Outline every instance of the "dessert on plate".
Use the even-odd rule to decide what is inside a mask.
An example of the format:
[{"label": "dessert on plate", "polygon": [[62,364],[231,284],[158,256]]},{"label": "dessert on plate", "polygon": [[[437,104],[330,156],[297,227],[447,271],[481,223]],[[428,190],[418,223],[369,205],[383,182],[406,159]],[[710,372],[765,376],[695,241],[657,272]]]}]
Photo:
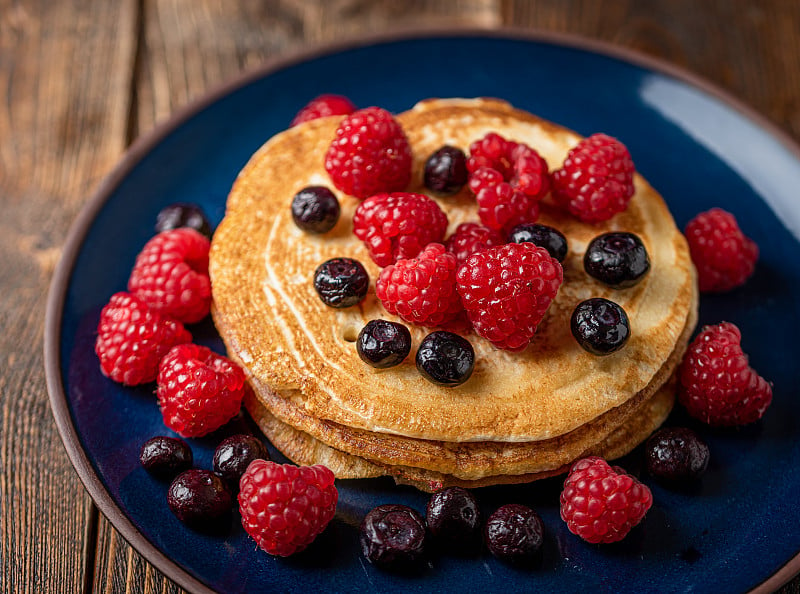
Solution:
[{"label": "dessert on plate", "polygon": [[[675,398],[675,374],[697,321],[698,288],[688,247],[662,198],[638,173],[633,176],[634,192],[626,209],[605,220],[584,222],[544,195],[536,222],[558,229],[567,240],[568,250],[562,263],[563,281],[526,347],[504,350],[465,326],[457,330],[474,348],[474,371],[460,386],[441,386],[420,375],[412,355],[432,328],[407,322],[388,311],[375,291],[382,269],[353,230],[353,215],[365,198],[348,195],[334,186],[324,160],[343,116],[331,116],[304,122],[274,136],[254,154],[232,185],[224,218],[214,234],[210,255],[213,319],[230,357],[242,365],[251,388],[244,405],[274,445],[297,464],[326,464],[339,479],[388,475],[429,492],[448,485],[475,486],[529,481],[566,471],[573,461],[591,454],[611,459],[624,455],[648,437],[667,418]],[[465,150],[490,133],[531,147],[555,170],[582,137],[497,99],[430,99],[396,116],[412,150],[411,180],[402,191],[428,195],[446,215],[447,237],[462,223],[479,222],[476,198],[467,186],[447,197],[429,191],[423,183],[426,158],[446,144]],[[649,271],[634,285],[616,289],[586,273],[583,257],[591,240],[607,232],[628,232],[639,237],[649,258]],[[579,303],[599,296],[620,305],[629,319],[630,336],[622,348],[603,356],[584,350],[571,332],[571,317]],[[313,284],[316,267],[333,258],[353,258],[363,265],[371,281],[365,298],[353,306],[333,308],[322,301]],[[355,343],[361,329],[375,318],[404,323],[411,333],[412,354],[397,366],[375,370],[360,358]],[[326,233],[308,233],[294,224],[290,207],[294,195],[308,186],[327,186],[335,195],[342,209],[337,223]]]}]

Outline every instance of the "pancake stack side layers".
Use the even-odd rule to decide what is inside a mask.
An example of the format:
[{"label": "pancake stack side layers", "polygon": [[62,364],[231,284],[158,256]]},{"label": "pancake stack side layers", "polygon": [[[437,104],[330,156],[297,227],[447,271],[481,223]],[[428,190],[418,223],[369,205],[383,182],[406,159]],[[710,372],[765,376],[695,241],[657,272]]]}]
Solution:
[{"label": "pancake stack side layers", "polygon": [[[324,157],[342,117],[334,116],[306,122],[276,135],[256,152],[238,176],[229,195],[225,216],[213,237],[210,262],[214,321],[231,357],[244,367],[253,391],[245,400],[246,408],[275,446],[297,464],[325,463],[340,479],[388,475],[429,492],[448,485],[477,486],[530,481],[564,472],[573,461],[591,453],[611,459],[627,454],[663,423],[675,403],[674,374],[697,322],[698,289],[687,245],[661,196],[637,173],[634,178],[635,192],[627,209],[601,224],[582,223],[544,198],[539,222],[562,231],[570,248],[563,263],[564,281],[529,346],[521,352],[503,352],[475,334],[466,334],[475,351],[475,370],[468,381],[457,387],[441,387],[425,380],[415,368],[413,352],[430,329],[411,326],[412,355],[398,366],[378,371],[361,361],[354,344],[361,327],[374,318],[403,322],[385,311],[374,292],[380,270],[352,230],[352,216],[360,200],[337,191],[324,168]],[[454,196],[440,198],[426,191],[422,183],[425,158],[446,143],[464,150],[491,131],[534,148],[554,170],[581,136],[496,99],[430,99],[396,117],[409,139],[415,161],[408,191],[428,194],[448,216],[448,235],[462,222],[478,222],[476,199],[466,187]],[[629,231],[641,237],[652,263],[649,273],[634,287],[614,290],[589,276],[583,269],[584,250],[593,238],[607,231]],[[631,337],[621,350],[601,358],[582,349],[570,332],[570,317],[577,304],[591,297],[606,297],[622,306],[630,320]],[[337,310],[322,303],[312,283],[317,265],[336,256],[358,259],[370,274],[371,286],[364,302]],[[304,232],[293,223],[290,206],[293,195],[310,184],[328,186],[341,203],[341,217],[332,231],[318,236]]]}]

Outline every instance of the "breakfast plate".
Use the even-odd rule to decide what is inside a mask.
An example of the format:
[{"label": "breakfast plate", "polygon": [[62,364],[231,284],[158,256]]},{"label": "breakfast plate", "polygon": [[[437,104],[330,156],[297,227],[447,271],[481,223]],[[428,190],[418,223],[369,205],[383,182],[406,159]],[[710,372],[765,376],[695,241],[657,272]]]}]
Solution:
[{"label": "breakfast plate", "polygon": [[[315,589],[335,591],[545,591],[671,592],[772,591],[800,571],[800,508],[796,504],[800,480],[800,402],[792,391],[800,381],[798,329],[800,325],[800,211],[794,194],[800,185],[800,150],[771,124],[708,84],[670,66],[584,39],[509,31],[412,34],[331,47],[272,63],[195,103],[134,144],[76,220],[51,287],[46,322],[45,353],[48,388],[56,422],[71,459],[96,505],[133,547],[171,579],[192,592],[264,592]],[[676,409],[667,423],[695,427],[709,443],[712,462],[701,481],[687,489],[666,488],[641,473],[641,450],[632,451],[620,464],[650,485],[655,503],[643,522],[621,544],[589,545],[570,533],[558,516],[559,477],[524,485],[478,489],[475,493],[485,514],[506,503],[525,503],[541,513],[546,531],[543,553],[534,567],[507,567],[483,551],[459,555],[437,550],[412,574],[388,573],[368,564],[358,550],[358,524],[370,508],[383,503],[403,503],[423,512],[429,496],[386,479],[339,481],[340,498],[335,519],[308,550],[287,559],[275,558],[258,549],[234,517],[223,534],[201,534],[182,525],[166,506],[166,484],[148,475],[138,463],[139,448],[150,436],[171,434],[161,419],[151,385],[128,389],[102,376],[93,348],[100,310],[114,292],[124,290],[135,256],[152,234],[157,212],[171,202],[192,202],[201,206],[215,225],[223,218],[226,196],[237,173],[262,142],[286,127],[300,107],[315,96],[330,92],[346,95],[359,106],[377,105],[398,113],[429,97],[494,96],[586,135],[602,130],[627,144],[638,169],[664,197],[681,229],[697,213],[718,205],[735,214],[746,234],[758,243],[761,255],[755,274],[745,286],[726,294],[701,297],[700,324],[732,321],[740,327],[752,367],[774,384],[774,403],[760,422],[737,430],[710,430]],[[197,468],[210,468],[214,449],[225,434],[252,428],[244,415],[210,436],[190,440]],[[224,348],[209,320],[191,328],[197,341],[219,350]]]}]

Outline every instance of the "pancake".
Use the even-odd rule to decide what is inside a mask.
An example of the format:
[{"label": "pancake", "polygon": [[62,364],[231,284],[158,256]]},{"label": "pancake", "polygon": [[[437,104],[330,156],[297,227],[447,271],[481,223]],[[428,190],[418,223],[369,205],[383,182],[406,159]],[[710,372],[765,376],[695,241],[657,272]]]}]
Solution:
[{"label": "pancake", "polygon": [[[408,466],[386,465],[330,447],[307,433],[281,421],[269,412],[251,393],[245,400],[249,412],[260,428],[273,444],[291,460],[299,465],[323,464],[332,470],[338,479],[358,479],[391,476],[398,484],[409,484],[429,493],[445,487],[456,486],[472,488],[500,484],[512,484],[530,482],[567,472],[570,462],[552,469],[518,474],[488,475],[477,479],[467,480],[446,474]],[[586,448],[575,459],[591,455],[601,456],[607,460],[614,460],[630,452],[664,422],[672,408],[675,397],[676,384],[674,376],[650,398],[637,406],[626,423],[620,426],[599,442]]]},{"label": "pancake", "polygon": [[[324,155],[341,117],[330,117],[308,122],[272,137],[251,159],[234,182],[224,218],[214,234],[210,262],[214,321],[230,354],[243,364],[255,388],[278,396],[309,417],[369,432],[438,442],[535,442],[568,434],[646,390],[683,339],[696,305],[696,283],[687,245],[660,195],[639,175],[635,176],[635,193],[627,210],[601,224],[585,225],[544,200],[539,222],[559,228],[569,241],[569,253],[564,262],[564,282],[529,347],[521,353],[503,352],[476,335],[468,335],[477,356],[471,380],[456,388],[439,387],[420,377],[411,358],[395,368],[378,371],[362,363],[353,344],[360,328],[373,318],[396,319],[384,311],[373,290],[379,270],[352,231],[351,217],[359,201],[334,189],[323,167]],[[409,191],[423,192],[422,171],[426,156],[445,143],[466,148],[490,131],[534,147],[554,170],[580,136],[496,99],[426,100],[396,117],[408,135],[414,154],[414,172]],[[637,286],[614,290],[589,277],[582,268],[583,251],[592,237],[611,230],[632,231],[643,240],[651,260],[651,271]],[[581,349],[570,333],[569,318],[576,304],[587,297],[611,298],[625,308],[631,323],[631,338],[621,351],[599,358]],[[356,258],[365,265],[373,282],[367,298],[360,305],[341,310],[330,309],[319,300],[311,279],[318,263],[341,255]],[[308,235],[293,225],[289,206],[294,193],[312,183],[330,186],[342,205],[342,215],[335,229],[321,236]],[[475,200],[466,188],[453,198],[434,198],[448,215],[450,233],[460,222],[477,221]],[[412,352],[429,329],[412,327]]]},{"label": "pancake", "polygon": [[254,417],[264,408],[279,420],[338,450],[382,464],[410,466],[453,475],[458,478],[469,480],[492,474],[514,474],[540,472],[555,469],[570,462],[591,446],[600,442],[627,422],[629,418],[669,380],[680,361],[696,322],[696,314],[693,310],[675,349],[647,387],[621,405],[610,410],[570,432],[550,439],[527,442],[451,442],[424,440],[367,431],[316,418],[307,414],[289,398],[280,395],[251,377],[257,403],[246,400],[245,405]]}]

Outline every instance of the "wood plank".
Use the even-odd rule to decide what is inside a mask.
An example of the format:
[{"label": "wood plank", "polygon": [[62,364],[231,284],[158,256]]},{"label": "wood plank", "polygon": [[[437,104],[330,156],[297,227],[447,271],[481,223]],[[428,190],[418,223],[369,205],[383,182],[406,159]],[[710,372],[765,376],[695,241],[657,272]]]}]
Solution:
[{"label": "wood plank", "polygon": [[96,513],[64,451],[49,408],[42,361],[43,314],[48,285],[71,222],[101,178],[111,169],[126,145],[126,124],[129,108],[130,69],[135,45],[134,32],[129,26],[135,13],[135,0],[52,2],[45,0],[0,0],[0,87],[7,93],[0,107],[0,198],[4,210],[0,222],[0,253],[4,254],[0,274],[3,298],[0,302],[0,461],[0,530],[2,536],[0,592],[80,592],[95,535],[86,532],[93,526]]},{"label": "wood plank", "polygon": [[223,0],[145,0],[145,39],[141,72],[137,84],[137,132],[141,133],[169,116],[177,108],[201,96],[211,88],[277,56],[288,55],[310,45],[358,37],[365,31],[389,30],[393,28],[461,26],[468,27],[492,27],[500,23],[499,0],[416,0],[405,2],[374,2],[370,0],[336,0],[321,2],[314,0],[278,0],[227,2]]}]

